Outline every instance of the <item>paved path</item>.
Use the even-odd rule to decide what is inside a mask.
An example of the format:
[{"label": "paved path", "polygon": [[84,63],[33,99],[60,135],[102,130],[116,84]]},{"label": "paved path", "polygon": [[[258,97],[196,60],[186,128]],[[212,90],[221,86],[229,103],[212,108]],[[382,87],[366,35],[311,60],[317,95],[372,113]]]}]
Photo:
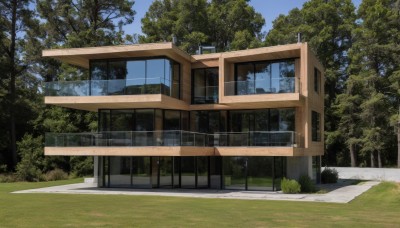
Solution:
[{"label": "paved path", "polygon": [[347,203],[363,193],[372,187],[380,183],[377,181],[370,181],[357,185],[340,186],[334,190],[324,194],[284,194],[280,192],[250,191],[209,190],[195,190],[173,189],[166,190],[162,189],[134,190],[136,189],[114,189],[96,188],[93,184],[85,183],[74,184],[35,189],[25,190],[13,192],[14,193],[51,193],[74,194],[89,194],[112,195],[132,195],[159,196],[180,197],[203,198],[220,198],[233,199],[256,200],[275,200],[298,201],[320,202],[337,203]]}]

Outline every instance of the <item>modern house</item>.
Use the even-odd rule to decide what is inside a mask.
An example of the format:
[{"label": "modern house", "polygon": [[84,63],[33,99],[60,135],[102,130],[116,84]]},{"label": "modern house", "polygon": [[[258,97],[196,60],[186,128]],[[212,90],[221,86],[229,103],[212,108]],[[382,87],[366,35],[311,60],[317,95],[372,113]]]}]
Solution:
[{"label": "modern house", "polygon": [[93,156],[95,169],[94,174],[100,187],[155,188],[195,188],[261,190],[279,190],[282,177],[295,178],[305,174],[318,181],[320,158],[324,151],[323,127],[324,117],[324,85],[323,68],[306,43],[301,43],[220,53],[189,55],[170,43],[156,43],[121,46],[43,50],[43,55],[89,70],[89,80],[46,82],[46,104],[98,113],[98,132],[82,133],[46,133],[45,155],[82,156]]}]

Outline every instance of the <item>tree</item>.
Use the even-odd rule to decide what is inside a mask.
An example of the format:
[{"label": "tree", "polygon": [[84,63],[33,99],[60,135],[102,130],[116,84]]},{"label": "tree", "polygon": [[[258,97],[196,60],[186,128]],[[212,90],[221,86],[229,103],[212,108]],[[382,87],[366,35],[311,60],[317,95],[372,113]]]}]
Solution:
[{"label": "tree", "polygon": [[153,2],[145,16],[142,20],[142,30],[145,35],[140,38],[140,42],[145,43],[149,42],[172,41],[172,37],[175,36],[179,47],[191,54],[194,54],[200,44],[210,44],[215,45],[218,51],[224,51],[232,49],[244,49],[250,47],[255,47],[260,45],[262,36],[261,29],[265,22],[261,15],[255,12],[254,8],[248,5],[248,1],[244,0],[226,1],[212,1],[209,3],[205,0],[198,0],[194,1],[186,0],[158,0]]},{"label": "tree", "polygon": [[[83,47],[109,45],[121,44],[127,41],[121,26],[133,23],[135,13],[132,9],[134,2],[129,0],[107,1],[99,1],[95,0],[85,1],[58,1],[42,0],[37,2],[36,6],[41,23],[33,29],[27,32],[29,45],[25,47],[27,53],[26,58],[31,61],[30,70],[36,75],[40,75],[46,81],[61,81],[80,80],[89,78],[87,69],[76,67],[61,63],[57,60],[40,57],[42,49],[70,47]],[[96,113],[75,110],[71,110],[53,106],[47,107],[43,104],[39,102],[40,110],[38,116],[34,121],[34,131],[31,139],[28,137],[21,139],[21,145],[27,144],[30,141],[43,140],[42,136],[46,132],[52,132],[56,133],[63,132],[97,131],[97,117]],[[89,161],[93,160],[85,157],[53,157],[45,157],[42,165],[40,169],[44,172],[57,168],[62,168],[67,171],[72,171],[79,176],[85,174],[79,172],[87,172]],[[43,155],[43,144],[32,144],[32,150],[40,149]]]},{"label": "tree", "polygon": [[[23,58],[25,52],[24,47],[25,41],[24,36],[31,26],[35,24],[34,15],[33,11],[29,9],[29,0],[0,0],[0,31],[2,31],[0,35],[1,40],[0,45],[2,75],[0,86],[0,93],[7,92],[1,101],[1,105],[7,113],[1,124],[6,129],[9,136],[2,139],[7,143],[8,153],[10,156],[9,168],[14,169],[18,161],[16,141],[24,134],[24,127],[27,121],[35,116],[30,116],[29,100],[25,100],[24,92],[32,88],[33,90],[38,87],[34,84],[35,79],[31,75],[27,74],[27,66]],[[19,118],[23,110],[28,110],[28,113],[24,113],[25,117]],[[8,127],[3,125],[7,123]]]},{"label": "tree", "polygon": [[230,44],[240,42],[234,38],[243,40],[243,35],[247,36],[246,41],[247,45],[239,45],[231,49],[244,49],[249,47],[251,43],[257,42],[257,38],[260,42],[262,38],[261,30],[266,21],[259,12],[258,14],[253,7],[248,5],[248,0],[242,0],[231,1],[227,0],[213,0],[209,6],[208,10],[208,14],[210,30],[210,36],[211,42],[214,42],[219,51],[225,51],[230,49]]},{"label": "tree", "polygon": [[[361,145],[361,140],[362,130],[360,126],[362,123],[360,112],[361,112],[360,106],[363,100],[363,97],[361,97],[362,91],[364,88],[363,78],[356,75],[351,75],[346,82],[346,92],[338,95],[333,108],[336,116],[340,116],[340,120],[338,128],[336,132],[329,134],[329,137],[333,137],[333,140],[335,140],[339,137],[343,139],[349,150],[350,154],[351,167],[357,167],[357,153],[356,149],[358,145]],[[328,142],[332,140],[332,139],[327,139]]]},{"label": "tree", "polygon": [[400,20],[398,11],[396,9],[396,1],[392,0],[364,0],[360,6],[358,12],[360,23],[353,31],[354,37],[354,42],[349,52],[351,61],[350,66],[350,72],[363,78],[365,87],[361,94],[364,98],[360,106],[361,112],[363,133],[362,135],[363,147],[361,151],[370,155],[370,161],[371,167],[374,167],[377,158],[379,168],[383,165],[382,156],[389,151],[388,147],[394,142],[394,132],[390,130],[390,116],[397,114],[397,97],[396,84],[392,85],[390,81],[396,78],[396,73],[399,69],[399,56]]},{"label": "tree", "polygon": [[293,43],[297,42],[297,33],[302,33],[302,41],[308,42],[311,48],[317,56],[325,69],[325,89],[326,93],[325,100],[325,128],[327,147],[326,155],[331,158],[336,159],[338,150],[341,150],[342,139],[341,134],[337,134],[338,127],[340,122],[340,114],[333,109],[337,95],[344,92],[345,83],[348,77],[348,71],[349,59],[347,55],[349,49],[352,45],[353,39],[352,33],[356,19],[355,8],[351,0],[310,0],[304,4],[302,9],[294,9],[290,11],[288,15],[280,15],[273,23],[273,28],[268,34],[265,41],[265,46]]}]

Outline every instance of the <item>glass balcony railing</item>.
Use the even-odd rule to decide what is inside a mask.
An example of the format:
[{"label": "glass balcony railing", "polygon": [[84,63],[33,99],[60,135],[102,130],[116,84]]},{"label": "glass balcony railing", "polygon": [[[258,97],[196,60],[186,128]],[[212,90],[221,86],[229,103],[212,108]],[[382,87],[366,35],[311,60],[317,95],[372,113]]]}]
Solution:
[{"label": "glass balcony railing", "polygon": [[219,98],[218,91],[219,86],[208,86],[204,87],[195,87],[194,90],[193,104],[213,104],[218,103],[218,96]]},{"label": "glass balcony railing", "polygon": [[45,138],[45,145],[48,147],[90,147],[94,146],[103,147],[131,147],[154,146],[196,146],[203,147],[207,146],[207,134],[185,131],[173,130],[171,131],[116,131],[93,133],[46,133]]},{"label": "glass balcony railing", "polygon": [[212,134],[175,130],[169,131],[114,131],[94,133],[46,133],[45,140],[46,147],[123,147],[163,146],[186,146],[209,147],[222,147],[226,146],[237,147],[272,147],[276,146],[283,147],[297,147],[297,141],[295,132],[291,131],[263,131],[241,132],[223,132]]},{"label": "glass balcony railing", "polygon": [[299,80],[294,77],[288,77],[284,78],[274,78],[262,80],[236,81],[225,82],[225,96],[243,95],[264,94],[287,93],[297,93],[300,91]]},{"label": "glass balcony railing", "polygon": [[95,80],[73,81],[65,81],[45,82],[45,96],[98,96],[121,95],[157,94],[162,94],[170,96],[174,96],[179,89],[179,83],[175,83],[163,78],[140,78],[136,79],[116,80]]},{"label": "glass balcony railing", "polygon": [[226,132],[213,134],[209,136],[212,141],[214,146],[228,146],[241,147],[245,146],[256,147],[272,147],[276,146],[283,147],[295,147],[297,141],[295,132],[291,131],[251,131],[249,132]]}]

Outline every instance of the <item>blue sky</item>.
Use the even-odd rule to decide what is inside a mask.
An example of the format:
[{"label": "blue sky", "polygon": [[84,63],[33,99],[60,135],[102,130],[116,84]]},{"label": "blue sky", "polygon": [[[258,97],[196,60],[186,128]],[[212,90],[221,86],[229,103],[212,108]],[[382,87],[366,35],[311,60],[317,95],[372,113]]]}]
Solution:
[{"label": "blue sky", "polygon": [[[248,3],[254,7],[256,11],[262,14],[265,19],[266,24],[263,28],[263,31],[269,31],[272,26],[272,22],[278,15],[282,14],[286,14],[292,9],[296,7],[301,8],[304,2],[308,0],[252,0]],[[125,27],[125,33],[128,34],[138,33],[141,34],[141,18],[144,16],[152,2],[152,0],[136,0],[134,5],[134,9],[136,12],[135,20],[132,24]],[[356,7],[360,4],[362,0],[352,0]]]}]

